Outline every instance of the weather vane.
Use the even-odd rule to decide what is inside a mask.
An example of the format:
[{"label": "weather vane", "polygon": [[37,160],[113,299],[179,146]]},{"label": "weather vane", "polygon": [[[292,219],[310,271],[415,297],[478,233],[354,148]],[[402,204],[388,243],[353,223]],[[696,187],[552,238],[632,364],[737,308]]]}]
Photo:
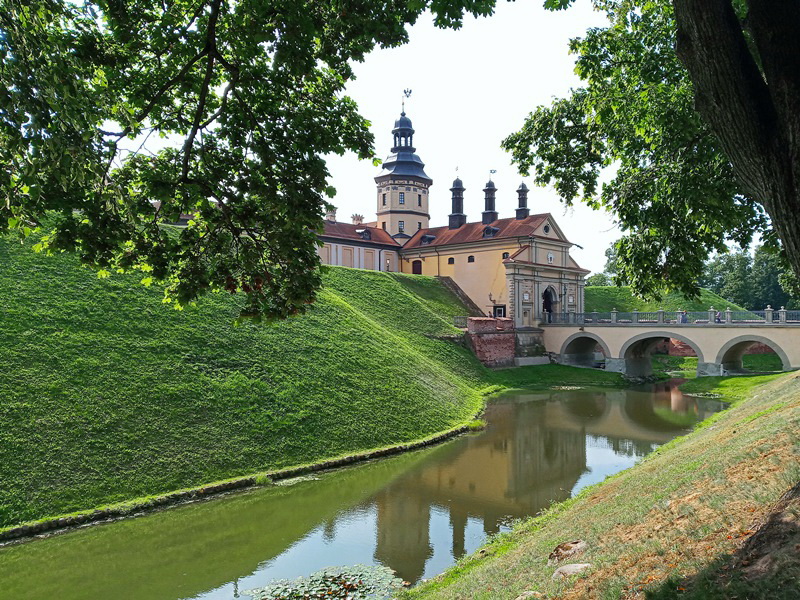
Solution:
[{"label": "weather vane", "polygon": [[491,180],[491,176],[495,174],[498,171],[495,169],[491,169],[490,172],[490,178]]},{"label": "weather vane", "polygon": [[405,99],[410,97],[412,90],[409,88],[403,90],[404,97],[402,100],[402,113],[405,114]]}]

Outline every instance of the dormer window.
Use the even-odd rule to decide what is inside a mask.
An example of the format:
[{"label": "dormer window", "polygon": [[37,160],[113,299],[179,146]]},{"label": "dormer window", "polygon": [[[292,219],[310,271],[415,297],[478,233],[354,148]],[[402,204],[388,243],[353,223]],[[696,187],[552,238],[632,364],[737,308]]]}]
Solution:
[{"label": "dormer window", "polygon": [[420,240],[420,244],[423,245],[429,245],[435,239],[435,235],[425,234],[421,236]]},{"label": "dormer window", "polygon": [[499,228],[491,226],[486,226],[483,231],[483,238],[489,238],[493,237],[499,232]]},{"label": "dormer window", "polygon": [[367,229],[357,229],[355,233],[359,234],[362,239],[367,240],[371,240],[371,232]]}]

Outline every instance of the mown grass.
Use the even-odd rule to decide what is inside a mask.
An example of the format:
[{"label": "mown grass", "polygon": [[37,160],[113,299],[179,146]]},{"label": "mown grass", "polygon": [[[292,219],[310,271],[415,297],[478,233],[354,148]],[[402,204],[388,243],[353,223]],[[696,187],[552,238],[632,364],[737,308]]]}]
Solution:
[{"label": "mown grass", "polygon": [[324,288],[307,315],[269,326],[247,323],[235,328],[239,297],[218,293],[179,313],[162,303],[160,290],[144,288],[133,275],[99,279],[69,255],[40,256],[10,239],[0,239],[0,482],[0,527],[197,486],[212,482],[419,439],[470,421],[481,408],[485,394],[513,386],[546,387],[569,378],[621,383],[619,376],[553,366],[494,372],[483,367],[468,350],[438,337],[457,335],[451,316],[467,313],[459,301],[433,278],[335,268],[324,273]]},{"label": "mown grass", "polygon": [[[776,563],[790,572],[768,572],[764,578],[743,583],[714,577],[752,532],[753,523],[768,514],[773,503],[800,479],[800,376],[793,374],[763,376],[698,379],[684,384],[686,390],[718,394],[733,406],[705,422],[692,434],[673,440],[635,466],[518,525],[512,532],[493,538],[481,552],[466,557],[442,575],[402,594],[401,598],[462,598],[481,599],[514,598],[526,591],[535,591],[548,598],[674,597],[686,594],[698,599],[715,585],[714,597],[729,598],[744,590],[738,597],[765,598],[775,591],[770,581],[797,582],[800,564]],[[559,544],[576,538],[588,541],[588,551],[564,562],[590,562],[590,570],[565,580],[552,580],[552,574],[559,565],[547,565],[548,554]],[[785,592],[774,597],[795,597]]]},{"label": "mown grass", "polygon": [[238,297],[215,295],[180,313],[162,304],[159,290],[141,287],[135,277],[121,276],[100,280],[69,256],[42,257],[10,240],[0,240],[0,366],[0,482],[0,526],[218,480],[259,470],[277,468],[423,437],[470,419],[482,406],[486,370],[462,347],[426,336],[456,334],[450,316],[465,313],[459,301],[432,279],[345,269],[329,269],[319,300],[307,315],[271,326],[248,324],[234,328]]},{"label": "mown grass", "polygon": [[585,291],[585,305],[587,311],[608,312],[614,309],[620,312],[629,312],[636,310],[643,312],[654,312],[660,309],[667,311],[685,310],[690,311],[700,311],[707,310],[711,307],[723,311],[729,307],[733,312],[746,310],[728,301],[707,289],[702,289],[699,298],[694,300],[687,300],[678,292],[671,292],[664,295],[662,299],[657,301],[643,300],[635,297],[630,286],[586,286]]}]

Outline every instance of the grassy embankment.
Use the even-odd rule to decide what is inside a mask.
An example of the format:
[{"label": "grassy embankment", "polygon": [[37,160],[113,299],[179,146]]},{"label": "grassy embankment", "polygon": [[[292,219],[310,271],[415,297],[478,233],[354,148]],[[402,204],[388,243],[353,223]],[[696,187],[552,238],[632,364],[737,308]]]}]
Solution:
[{"label": "grassy embankment", "polygon": [[744,311],[745,309],[728,301],[707,289],[702,289],[699,298],[695,300],[687,300],[678,292],[667,293],[660,301],[653,301],[643,300],[635,297],[630,287],[626,286],[586,286],[585,291],[585,305],[587,311],[608,312],[614,309],[620,312],[629,312],[636,310],[643,312],[654,312],[660,309],[667,311],[685,310],[690,311],[705,311],[711,307],[723,311],[729,308],[733,311]]},{"label": "grassy embankment", "polygon": [[11,525],[189,487],[418,439],[469,421],[482,406],[485,394],[505,387],[602,382],[620,383],[619,376],[554,366],[495,373],[484,368],[471,353],[453,343],[429,337],[456,334],[451,316],[466,313],[463,305],[434,279],[334,268],[325,275],[325,288],[308,314],[270,327],[250,324],[233,327],[238,298],[222,294],[206,298],[196,307],[180,312],[162,304],[160,291],[139,286],[137,277],[117,276],[102,280],[78,265],[73,256],[40,257],[13,241],[0,239],[0,482],[0,532]]},{"label": "grassy embankment", "polygon": [[[402,595],[406,598],[514,598],[528,590],[548,598],[746,598],[797,598],[800,587],[800,562],[796,550],[800,537],[800,499],[797,495],[800,470],[800,374],[786,374],[750,377],[704,378],[683,384],[685,393],[720,394],[733,405],[700,425],[692,434],[673,440],[635,466],[517,526],[513,532],[495,537],[481,552],[464,558],[442,575]],[[588,541],[588,550],[559,564],[548,566],[548,555],[559,543],[579,538]],[[563,563],[591,563],[590,569],[568,579],[552,580],[555,569]],[[792,488],[796,496],[773,509],[783,493]]]}]

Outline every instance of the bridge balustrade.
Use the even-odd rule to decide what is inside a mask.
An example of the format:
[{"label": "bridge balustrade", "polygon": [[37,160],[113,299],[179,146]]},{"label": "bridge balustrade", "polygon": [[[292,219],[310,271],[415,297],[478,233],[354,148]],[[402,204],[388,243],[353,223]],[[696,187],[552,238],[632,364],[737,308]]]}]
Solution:
[{"label": "bridge balustrade", "polygon": [[800,325],[800,310],[773,309],[769,307],[764,310],[736,311],[729,310],[719,311],[712,308],[704,311],[665,311],[643,312],[636,311],[628,312],[613,311],[609,312],[568,313],[546,313],[542,319],[543,324],[570,325],[607,325],[626,326],[649,325],[699,325],[706,326],[784,324]]}]

